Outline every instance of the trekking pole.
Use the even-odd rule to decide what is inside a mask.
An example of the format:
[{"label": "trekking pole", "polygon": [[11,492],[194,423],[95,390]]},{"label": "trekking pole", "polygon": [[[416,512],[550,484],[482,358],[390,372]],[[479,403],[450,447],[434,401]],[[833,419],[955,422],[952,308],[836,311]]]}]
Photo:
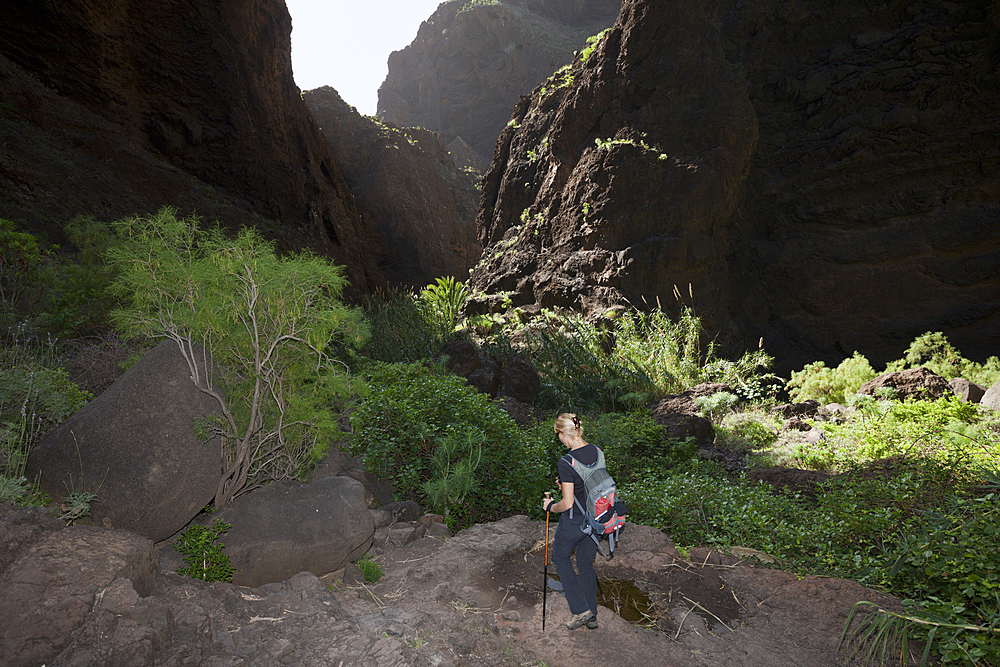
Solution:
[{"label": "trekking pole", "polygon": [[[550,514],[546,509],[546,523],[545,546],[545,554],[543,574],[543,599],[542,622],[542,630],[544,633],[545,625],[546,609],[547,587],[548,550],[549,538],[549,518]],[[545,497],[549,498],[550,494],[546,492]]]}]

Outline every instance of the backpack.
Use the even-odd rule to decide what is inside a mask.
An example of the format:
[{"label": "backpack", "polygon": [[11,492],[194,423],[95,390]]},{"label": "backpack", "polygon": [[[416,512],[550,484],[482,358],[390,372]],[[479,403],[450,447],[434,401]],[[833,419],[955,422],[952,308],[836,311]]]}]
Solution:
[{"label": "backpack", "polygon": [[[587,502],[586,507],[581,507],[578,499],[574,496],[574,505],[584,513],[585,520],[582,529],[584,533],[590,534],[603,554],[600,538],[605,536],[609,538],[609,551],[606,555],[608,559],[613,558],[615,543],[626,520],[627,508],[623,503],[616,501],[616,484],[606,468],[603,451],[598,448],[598,459],[593,465],[583,464],[570,454],[566,454],[568,461],[583,480]],[[572,519],[573,507],[569,510]]]}]

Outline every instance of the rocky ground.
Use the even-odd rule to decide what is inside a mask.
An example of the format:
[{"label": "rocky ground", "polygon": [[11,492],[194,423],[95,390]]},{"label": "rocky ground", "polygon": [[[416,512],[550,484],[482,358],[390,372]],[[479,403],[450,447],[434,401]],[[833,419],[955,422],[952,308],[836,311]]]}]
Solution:
[{"label": "rocky ground", "polygon": [[[172,665],[432,666],[513,665],[705,665],[791,667],[847,664],[838,642],[852,605],[861,598],[894,604],[854,582],[820,577],[800,577],[703,550],[692,550],[687,560],[679,557],[668,537],[652,528],[629,525],[613,561],[597,558],[605,598],[598,629],[568,631],[563,625],[569,614],[564,598],[557,591],[548,591],[544,632],[541,627],[545,524],[519,516],[465,530],[451,537],[441,523],[399,522],[377,530],[371,552],[386,574],[378,583],[357,583],[350,568],[321,576],[305,573],[254,589],[188,579],[172,573],[179,563],[174,553],[124,531],[85,526],[57,529],[34,513],[8,508],[0,514],[6,544],[22,545],[14,561],[5,551],[0,582],[1,663],[8,665]],[[629,622],[610,610],[624,600],[623,614],[642,623]]]}]

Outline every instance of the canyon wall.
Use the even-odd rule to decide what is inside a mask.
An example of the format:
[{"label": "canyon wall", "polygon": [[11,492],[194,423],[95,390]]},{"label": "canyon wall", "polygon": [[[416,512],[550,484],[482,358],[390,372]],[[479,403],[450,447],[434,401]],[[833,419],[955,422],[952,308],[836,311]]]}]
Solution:
[{"label": "canyon wall", "polygon": [[622,0],[452,0],[442,3],[421,26],[413,43],[389,56],[388,75],[379,90],[378,118],[400,126],[419,126],[442,133],[449,145],[459,137],[475,151],[480,172],[489,164],[498,135],[509,120],[513,105],[552,73],[572,60],[574,52],[585,47],[587,38],[612,25],[620,9]]},{"label": "canyon wall", "polygon": [[257,224],[286,248],[310,247],[344,265],[354,290],[366,291],[384,284],[370,251],[374,235],[362,225],[355,202],[292,78],[290,62],[291,21],[283,0],[240,0],[218,4],[184,0],[167,3],[137,3],[126,0],[12,0],[6,3],[0,43],[4,112],[0,120],[5,168],[0,174],[1,214],[21,220],[28,227],[44,225],[43,220],[83,213],[109,218],[145,212],[168,204],[219,216],[226,225]]},{"label": "canyon wall", "polygon": [[981,360],[1000,350],[1000,102],[997,10],[976,2],[917,1],[884,3],[757,0],[679,1],[625,0],[619,19],[590,52],[578,54],[569,70],[557,74],[520,101],[500,137],[487,174],[477,225],[484,252],[470,282],[491,295],[473,305],[478,310],[497,309],[504,296],[526,310],[560,306],[599,312],[615,303],[654,304],[674,311],[692,305],[716,340],[733,352],[763,344],[785,370],[819,358],[835,363],[857,350],[877,365],[898,357],[915,335],[942,330],[964,354]]},{"label": "canyon wall", "polygon": [[303,97],[326,137],[335,162],[340,168],[352,192],[365,225],[375,231],[379,241],[373,249],[377,265],[390,283],[421,289],[439,277],[452,275],[463,282],[480,257],[475,221],[478,209],[480,174],[469,168],[459,169],[441,134],[418,128],[402,128],[363,116],[345,102],[333,88],[325,87],[305,92]]}]

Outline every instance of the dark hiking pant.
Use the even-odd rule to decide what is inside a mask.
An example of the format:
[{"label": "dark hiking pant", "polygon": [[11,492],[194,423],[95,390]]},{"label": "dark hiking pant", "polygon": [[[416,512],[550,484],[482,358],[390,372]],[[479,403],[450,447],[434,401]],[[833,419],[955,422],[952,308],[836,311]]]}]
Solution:
[{"label": "dark hiking pant", "polygon": [[[570,519],[568,510],[560,516],[555,534],[552,555],[571,612],[574,616],[587,610],[597,613],[597,582],[594,562],[598,546],[591,536],[582,532],[583,517],[581,512],[574,512],[574,518]],[[576,570],[571,559],[575,550]]]}]

